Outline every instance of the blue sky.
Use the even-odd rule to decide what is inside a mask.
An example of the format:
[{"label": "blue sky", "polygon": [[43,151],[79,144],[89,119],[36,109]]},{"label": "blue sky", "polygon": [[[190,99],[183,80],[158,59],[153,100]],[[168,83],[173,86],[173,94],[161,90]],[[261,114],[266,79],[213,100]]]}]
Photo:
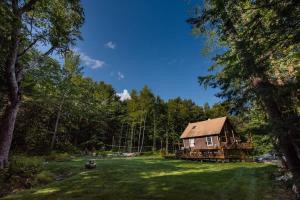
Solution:
[{"label": "blue sky", "polygon": [[201,50],[205,42],[203,38],[193,36],[189,25],[185,22],[195,2],[184,0],[84,0],[83,5],[85,10],[86,20],[82,30],[83,41],[79,41],[76,48],[81,55],[84,68],[84,74],[91,77],[97,81],[103,81],[113,85],[117,92],[122,92],[125,88],[129,91],[133,89],[140,90],[144,85],[148,85],[154,93],[166,100],[170,98],[180,97],[186,99],[191,99],[198,104],[202,104],[206,102],[212,104],[221,100],[214,97],[215,90],[210,89],[206,90],[198,84],[197,77],[208,73],[207,70],[211,63],[210,57],[201,55]]}]

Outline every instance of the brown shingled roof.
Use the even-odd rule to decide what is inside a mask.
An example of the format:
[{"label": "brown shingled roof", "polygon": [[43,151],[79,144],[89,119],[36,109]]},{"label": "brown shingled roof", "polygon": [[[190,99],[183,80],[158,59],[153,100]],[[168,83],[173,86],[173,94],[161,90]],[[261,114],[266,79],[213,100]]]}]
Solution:
[{"label": "brown shingled roof", "polygon": [[188,125],[182,134],[180,138],[182,139],[185,138],[189,138],[205,136],[212,135],[220,134],[226,120],[226,117],[220,117],[222,118],[209,119],[205,121],[196,122],[194,123],[189,123]]}]

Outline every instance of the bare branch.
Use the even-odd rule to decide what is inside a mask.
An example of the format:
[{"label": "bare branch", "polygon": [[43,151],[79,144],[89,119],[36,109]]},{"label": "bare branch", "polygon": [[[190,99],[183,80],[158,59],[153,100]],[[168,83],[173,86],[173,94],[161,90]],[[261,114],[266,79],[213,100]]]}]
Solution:
[{"label": "bare branch", "polygon": [[26,47],[23,51],[18,54],[18,57],[21,57],[22,56],[29,50],[39,41],[40,37],[39,37],[34,40],[33,41],[31,44]]},{"label": "bare branch", "polygon": [[53,45],[52,47],[42,55],[47,56],[53,52],[55,48]]}]

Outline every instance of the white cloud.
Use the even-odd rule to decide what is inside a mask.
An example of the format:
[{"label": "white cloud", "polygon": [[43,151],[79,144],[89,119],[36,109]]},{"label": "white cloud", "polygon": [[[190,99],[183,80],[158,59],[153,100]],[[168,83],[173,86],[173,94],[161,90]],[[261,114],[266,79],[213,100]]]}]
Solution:
[{"label": "white cloud", "polygon": [[117,75],[118,75],[118,80],[121,80],[125,78],[124,74],[123,74],[119,71]]},{"label": "white cloud", "polygon": [[80,54],[80,58],[84,65],[88,66],[93,69],[103,68],[102,67],[104,66],[105,62],[101,60],[95,59],[92,58],[85,54],[81,52]]},{"label": "white cloud", "polygon": [[72,49],[80,55],[80,59],[83,65],[84,65],[91,68],[91,69],[95,69],[102,68],[105,64],[105,62],[104,61],[92,58],[87,55],[79,50],[78,48],[74,48],[76,49]]},{"label": "white cloud", "polygon": [[105,44],[103,45],[106,47],[111,49],[115,49],[117,45],[115,45],[117,44],[111,41],[110,41]]},{"label": "white cloud", "polygon": [[119,93],[117,93],[117,96],[119,96],[121,101],[130,100],[131,98],[131,97],[127,89],[124,89],[123,92]]}]

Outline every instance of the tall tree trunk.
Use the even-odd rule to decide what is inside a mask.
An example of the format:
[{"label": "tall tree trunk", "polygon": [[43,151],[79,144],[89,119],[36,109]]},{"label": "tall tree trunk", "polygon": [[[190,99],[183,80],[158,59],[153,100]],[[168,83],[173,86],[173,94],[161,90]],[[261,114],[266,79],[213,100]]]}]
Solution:
[{"label": "tall tree trunk", "polygon": [[138,148],[137,151],[140,152],[140,140],[142,129],[142,125],[143,117],[141,116],[140,124],[138,138],[138,146],[137,144]]},{"label": "tall tree trunk", "polygon": [[168,153],[168,147],[169,145],[168,138],[169,140],[168,135],[168,129],[166,132],[166,137],[165,146],[166,144],[165,149],[167,155]]},{"label": "tall tree trunk", "polygon": [[[253,84],[256,88],[259,95],[271,121],[275,127],[278,133],[279,145],[281,153],[283,153],[287,165],[289,169],[292,174],[295,185],[296,190],[295,192],[297,197],[295,198],[300,199],[300,161],[298,153],[297,155],[297,150],[294,145],[293,138],[294,135],[299,135],[299,134],[294,127],[286,126],[286,120],[282,119],[282,115],[280,111],[279,107],[275,99],[272,95],[272,87],[269,82],[265,82],[261,79],[257,79]],[[268,90],[268,93],[265,91]]]},{"label": "tall tree trunk", "polygon": [[[297,154],[297,150],[293,147],[294,145],[293,141],[291,141],[292,138],[288,136],[290,131],[285,127],[281,125],[285,121],[281,117],[281,113],[278,105],[272,93],[274,91],[272,85],[264,75],[259,74],[258,77],[252,78],[252,85],[256,90],[257,96],[260,97],[263,103],[272,123],[279,128],[280,134],[278,140],[279,138],[279,144],[280,148],[286,159],[289,169],[294,169],[291,171],[293,174],[293,178],[297,188],[295,189],[298,191],[296,195],[298,196],[297,199],[300,199],[300,161]],[[222,14],[222,19],[226,19],[227,23],[226,24],[229,32],[234,36],[237,41],[239,36],[237,31],[234,26],[234,23],[228,14],[225,5]],[[257,64],[253,55],[247,50],[245,50],[248,45],[244,42],[242,42],[237,50],[242,52],[247,55],[248,65],[247,67],[253,67],[254,69]],[[281,129],[286,129],[284,133]]]},{"label": "tall tree trunk", "polygon": [[175,153],[175,143],[173,139],[172,143],[173,153]]},{"label": "tall tree trunk", "polygon": [[19,42],[20,26],[19,22],[21,21],[21,17],[18,13],[17,8],[18,4],[15,0],[12,4],[15,17],[13,22],[15,27],[11,34],[11,42],[5,65],[5,70],[7,79],[8,93],[8,103],[1,119],[0,136],[0,169],[4,168],[4,167],[8,166],[8,158],[9,154],[15,126],[17,115],[21,100],[21,96],[19,87],[21,79],[23,78],[23,71],[21,67],[18,69],[16,66],[17,62],[17,58],[19,46]]},{"label": "tall tree trunk", "polygon": [[53,151],[55,143],[57,132],[58,127],[60,118],[61,116],[62,109],[64,102],[65,96],[63,96],[61,103],[60,103],[56,119],[54,130],[52,138],[50,147],[50,151]]},{"label": "tall tree trunk", "polygon": [[122,121],[121,128],[121,133],[120,131],[119,141],[118,152],[120,152],[121,145],[122,139],[123,125],[124,124]]},{"label": "tall tree trunk", "polygon": [[153,113],[153,138],[152,151],[154,152],[156,149],[156,119],[155,110]]},{"label": "tall tree trunk", "polygon": [[1,123],[0,142],[0,169],[1,169],[8,166],[8,158],[14,131],[15,123],[18,111],[19,105],[19,103],[15,103],[17,104],[9,104],[6,108],[3,115]]},{"label": "tall tree trunk", "polygon": [[73,144],[76,148],[78,144],[78,133],[76,130],[74,136],[74,142]]},{"label": "tall tree trunk", "polygon": [[169,133],[170,119],[170,114],[168,111],[168,117],[166,131],[166,142],[165,146],[166,144],[166,149],[165,150],[167,155],[168,155],[168,151],[169,141]]},{"label": "tall tree trunk", "polygon": [[137,148],[135,147],[136,141],[135,137],[136,133],[136,128],[137,128],[134,124],[133,131],[133,137],[132,142],[133,140],[132,145],[133,152],[134,151],[136,151],[133,149]]},{"label": "tall tree trunk", "polygon": [[74,133],[75,131],[74,140],[74,146],[77,147],[78,143],[78,139],[80,132],[77,130],[80,130],[80,126],[82,118],[82,116],[80,116],[77,123],[78,125],[77,124],[77,129],[75,129]]},{"label": "tall tree trunk", "polygon": [[131,127],[131,131],[130,144],[130,149],[129,147],[130,153],[132,153],[133,141],[134,125],[134,123],[133,121]]},{"label": "tall tree trunk", "polygon": [[140,151],[141,153],[143,149],[144,139],[145,134],[146,124],[147,114],[146,112],[144,119],[144,123],[142,135],[142,139]]},{"label": "tall tree trunk", "polygon": [[127,148],[127,152],[128,150],[128,134],[130,129],[129,124],[125,123],[127,124],[127,128],[125,136],[125,140],[123,145],[124,145],[123,151],[126,152],[126,146]]},{"label": "tall tree trunk", "polygon": [[111,148],[112,152],[115,145],[115,140],[113,135],[112,137],[112,143]]}]

